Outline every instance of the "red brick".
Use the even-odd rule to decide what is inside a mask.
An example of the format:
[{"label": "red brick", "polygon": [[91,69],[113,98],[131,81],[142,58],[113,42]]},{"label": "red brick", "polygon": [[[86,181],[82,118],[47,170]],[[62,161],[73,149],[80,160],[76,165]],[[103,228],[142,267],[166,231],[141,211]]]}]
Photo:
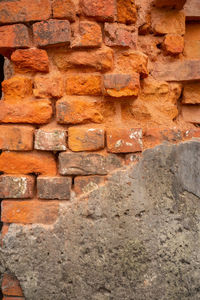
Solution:
[{"label": "red brick", "polygon": [[183,81],[196,80],[200,80],[200,60],[185,60],[183,61],[177,61],[165,63],[155,63],[154,68],[152,72],[152,76],[156,79],[168,81]]},{"label": "red brick", "polygon": [[163,143],[164,141],[171,142],[178,142],[182,140],[182,134],[180,130],[178,129],[167,129],[153,128],[149,128],[151,129],[147,129],[144,134],[145,145],[149,147],[155,146],[155,145]]},{"label": "red brick", "polygon": [[44,21],[36,23],[33,26],[33,31],[34,41],[36,45],[42,47],[54,45],[70,45],[71,33],[70,25],[69,21],[65,20],[47,20],[49,21]]},{"label": "red brick", "polygon": [[49,0],[12,0],[13,1],[2,0],[0,3],[0,24],[7,23],[15,23],[45,20],[51,17],[51,1]]},{"label": "red brick", "polygon": [[2,90],[4,94],[4,99],[7,100],[20,100],[24,98],[28,98],[28,97],[32,96],[32,84],[33,84],[31,79],[26,77],[17,75],[18,76],[14,76],[2,82]]},{"label": "red brick", "polygon": [[49,122],[52,116],[53,111],[52,110],[51,102],[48,100],[37,100],[39,101],[31,100],[25,101],[21,100],[17,100],[19,101],[8,102],[4,101],[0,101],[0,122],[5,123],[21,123],[40,124],[44,124]]},{"label": "red brick", "polygon": [[138,96],[139,91],[140,87],[140,77],[138,73],[134,73],[130,74],[108,74],[104,75],[104,94],[107,95],[114,97],[133,96]]},{"label": "red brick", "polygon": [[33,92],[35,97],[38,98],[55,98],[57,99],[62,97],[64,93],[64,85],[62,76],[58,73],[52,73],[54,74],[42,75],[36,75],[34,79],[34,88]]},{"label": "red brick", "polygon": [[97,187],[101,184],[104,184],[106,180],[106,177],[102,176],[76,176],[74,180],[74,190],[76,194],[77,195],[78,195],[90,192],[91,191],[94,189],[99,188]]},{"label": "red brick", "polygon": [[11,56],[11,60],[13,63],[17,72],[45,72],[43,73],[49,72],[49,63],[48,56],[45,50],[35,49],[24,49],[26,50],[19,49],[21,50],[16,50]]},{"label": "red brick", "polygon": [[74,36],[72,40],[71,46],[72,48],[75,47],[85,48],[90,47],[100,47],[102,43],[102,33],[101,28],[99,24],[95,22],[85,21],[80,21],[75,28],[73,34]]},{"label": "red brick", "polygon": [[86,153],[66,153],[64,152],[59,154],[59,171],[61,175],[104,175],[108,174],[106,157],[100,154]]},{"label": "red brick", "polygon": [[72,68],[91,69],[91,71],[100,71],[105,72],[110,70],[113,68],[114,60],[113,50],[107,47],[105,47],[97,50],[77,51],[69,51],[63,50],[56,52],[54,52],[53,59],[54,62],[60,71],[66,71]]},{"label": "red brick", "polygon": [[92,122],[95,123],[102,123],[103,119],[103,116],[101,110],[97,101],[93,101],[93,100],[82,97],[74,99],[74,98],[67,97],[66,99],[62,99],[56,102],[56,108],[57,122],[61,124],[80,124]]},{"label": "red brick", "polygon": [[187,20],[200,20],[200,4],[199,0],[187,0],[187,1],[184,7],[184,10]]},{"label": "red brick", "polygon": [[113,128],[115,129],[111,129],[107,130],[107,147],[109,152],[116,153],[126,153],[137,152],[142,151],[142,129],[137,129],[117,128]]},{"label": "red brick", "polygon": [[16,24],[14,25],[9,25],[0,27],[0,52],[7,50],[11,50],[15,48],[27,48],[31,45],[28,29],[25,25],[21,24]]},{"label": "red brick", "polygon": [[68,144],[69,148],[73,151],[92,151],[99,150],[104,148],[105,140],[105,134],[103,129],[97,128],[87,127],[89,128],[81,127],[70,127],[68,130]]},{"label": "red brick", "polygon": [[137,11],[135,3],[135,0],[117,0],[117,18],[118,22],[128,24],[133,24],[136,22],[137,18]]},{"label": "red brick", "polygon": [[15,151],[32,150],[33,148],[33,140],[34,128],[30,126],[22,126],[0,125],[0,149],[4,150]]},{"label": "red brick", "polygon": [[186,2],[186,0],[177,0],[179,1],[175,0],[155,0],[154,5],[155,3],[155,6],[159,8],[166,7],[174,8],[178,9],[182,9]]},{"label": "red brick", "polygon": [[33,197],[34,183],[34,178],[29,176],[17,176],[1,175],[0,178],[0,198],[7,198],[7,199],[11,198],[20,199],[31,198]]},{"label": "red brick", "polygon": [[175,55],[182,53],[184,49],[184,39],[181,35],[173,34],[167,34],[165,38],[163,44],[163,48],[167,54],[172,55],[172,56]]},{"label": "red brick", "polygon": [[50,129],[46,128],[48,129],[42,129],[36,130],[35,135],[35,149],[39,150],[52,151],[63,151],[67,149],[66,144],[67,139],[67,135],[66,130],[62,129]]},{"label": "red brick", "polygon": [[200,124],[200,105],[183,105],[182,108],[182,114],[184,121],[191,123],[193,123]]},{"label": "red brick", "polygon": [[69,177],[38,177],[37,180],[37,186],[38,198],[41,199],[48,199],[55,200],[53,199],[64,200],[70,200],[71,191],[72,179]]},{"label": "red brick", "polygon": [[66,93],[69,95],[86,95],[97,96],[102,94],[101,79],[101,75],[93,74],[70,74],[66,76]]},{"label": "red brick", "polygon": [[53,18],[62,19],[66,19],[70,21],[71,22],[75,21],[76,15],[76,8],[75,4],[73,0],[54,0],[52,4],[53,16]]},{"label": "red brick", "polygon": [[89,17],[94,17],[100,21],[112,21],[115,19],[116,13],[116,5],[115,0],[81,0],[80,3],[83,14]]},{"label": "red brick", "polygon": [[2,200],[2,214],[1,218],[2,222],[9,223],[14,223],[31,224],[35,223],[42,224],[50,224],[54,223],[57,219],[58,215],[59,205],[57,201],[45,201],[31,200],[25,201],[27,200],[19,201],[15,200],[15,201],[8,200],[4,200],[3,202]]},{"label": "red brick", "polygon": [[3,152],[0,156],[0,172],[3,172],[9,174],[32,174],[32,173],[52,176],[56,174],[57,170],[56,169],[56,162],[53,155],[49,153],[33,152]]},{"label": "red brick", "polygon": [[174,10],[168,9],[163,9],[155,8],[151,10],[152,26],[153,29],[155,33],[160,34],[178,34],[182,35],[185,34],[185,15],[183,11]]},{"label": "red brick", "polygon": [[19,281],[12,275],[8,274],[4,274],[3,276],[2,285],[2,292],[4,295],[15,296],[19,296],[17,297],[23,296],[23,293],[21,288],[20,285]]},{"label": "red brick", "polygon": [[198,82],[190,82],[192,83],[187,83],[184,87],[183,92],[183,96],[182,103],[187,104],[200,104],[200,83]]},{"label": "red brick", "polygon": [[137,46],[137,36],[138,36],[135,26],[128,26],[123,24],[111,23],[105,23],[104,29],[105,33],[105,44],[108,46],[117,46],[133,48],[135,49]]}]

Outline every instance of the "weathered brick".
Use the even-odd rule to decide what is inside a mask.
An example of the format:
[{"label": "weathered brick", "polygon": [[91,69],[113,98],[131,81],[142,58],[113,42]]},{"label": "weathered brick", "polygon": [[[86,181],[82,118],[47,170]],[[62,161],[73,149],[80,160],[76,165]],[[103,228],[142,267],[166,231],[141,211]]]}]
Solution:
[{"label": "weathered brick", "polygon": [[30,126],[18,126],[4,125],[0,125],[0,148],[1,150],[18,151],[32,150],[33,148],[33,140],[34,128]]},{"label": "weathered brick", "polygon": [[3,172],[9,174],[32,174],[32,173],[52,176],[56,174],[57,170],[56,169],[56,162],[53,155],[49,153],[33,152],[3,152],[0,156],[0,172]]},{"label": "weathered brick", "polygon": [[105,134],[104,129],[88,127],[87,128],[83,127],[70,127],[68,130],[68,144],[69,148],[73,151],[92,151],[102,149],[104,148],[105,140]]},{"label": "weathered brick", "polygon": [[34,41],[36,45],[42,47],[54,45],[68,45],[70,44],[71,34],[70,24],[68,20],[47,20],[49,21],[44,21],[35,23],[33,26],[33,33]]},{"label": "weathered brick", "polygon": [[200,83],[198,82],[190,82],[192,83],[188,83],[184,86],[183,93],[182,103],[187,104],[200,104]]},{"label": "weathered brick", "polygon": [[67,135],[66,130],[62,129],[49,129],[43,128],[45,129],[40,129],[35,131],[35,149],[39,150],[52,151],[64,151],[68,148],[66,147]]},{"label": "weathered brick", "polygon": [[56,108],[57,122],[61,124],[78,124],[92,122],[97,123],[101,123],[103,120],[103,116],[97,102],[90,99],[84,98],[86,97],[81,97],[76,99],[68,97],[69,98],[59,100],[56,104]]},{"label": "weathered brick", "polygon": [[118,128],[115,128],[107,130],[107,147],[109,152],[116,153],[122,153],[137,152],[142,151],[142,129],[136,129]]},{"label": "weathered brick", "polygon": [[105,95],[108,95],[114,97],[133,96],[138,96],[139,91],[140,87],[140,81],[139,74],[137,73],[134,73],[130,74],[108,74],[104,75],[104,91]]},{"label": "weathered brick", "polygon": [[57,201],[47,201],[29,200],[17,201],[5,200],[3,201],[2,202],[2,213],[1,218],[2,222],[9,223],[15,223],[30,224],[34,223],[45,224],[50,224],[54,223],[57,219],[58,215],[59,205]]},{"label": "weathered brick", "polygon": [[184,7],[184,10],[187,20],[200,20],[200,4],[199,0],[187,0],[187,1]]},{"label": "weathered brick", "polygon": [[117,70],[122,73],[130,73],[136,72],[140,74],[142,78],[144,78],[148,76],[148,56],[143,53],[139,51],[129,50],[130,51],[125,51],[121,52],[116,55],[116,66],[115,66]]},{"label": "weathered brick", "polygon": [[4,223],[1,230],[0,244],[1,246],[2,247],[4,243],[4,239],[8,232],[9,228],[9,225],[11,224],[6,224]]},{"label": "weathered brick", "polygon": [[75,21],[76,15],[76,8],[75,4],[73,0],[54,0],[52,4],[53,16],[53,18],[62,19],[66,19],[70,21],[71,22]]},{"label": "weathered brick", "polygon": [[168,81],[180,81],[199,80],[200,78],[200,60],[185,60],[183,61],[177,61],[165,63],[155,63],[154,69],[152,73],[152,76],[156,79]]},{"label": "weathered brick", "polygon": [[63,79],[61,75],[56,73],[52,73],[54,74],[42,75],[36,75],[34,79],[34,86],[33,93],[36,98],[55,98],[57,99],[62,97],[64,93],[64,86]]},{"label": "weathered brick", "polygon": [[8,102],[4,101],[0,101],[0,122],[5,123],[21,123],[40,124],[44,124],[49,122],[52,116],[53,111],[52,110],[51,102],[48,100],[37,100],[39,101],[31,100],[27,101],[19,100],[20,101]]},{"label": "weathered brick", "polygon": [[183,11],[162,9],[155,8],[151,10],[152,23],[152,27],[155,33],[160,34],[178,34],[182,35],[185,34],[185,15]]},{"label": "weathered brick", "polygon": [[59,171],[61,175],[94,175],[92,174],[101,175],[106,175],[108,171],[107,170],[106,157],[100,154],[82,153],[66,153],[64,152],[59,154]]},{"label": "weathered brick", "polygon": [[63,51],[55,52],[53,56],[53,60],[57,67],[62,71],[66,71],[70,69],[71,68],[90,68],[95,71],[101,71],[103,72],[111,70],[113,68],[114,60],[113,50],[107,47],[96,50],[78,51],[69,51],[65,50]]},{"label": "weathered brick", "polygon": [[115,0],[81,0],[80,3],[83,14],[89,17],[94,17],[100,21],[112,21],[115,19],[116,13],[116,5]]},{"label": "weathered brick", "polygon": [[118,22],[128,24],[133,24],[136,22],[137,18],[137,11],[135,3],[135,0],[117,0],[117,18]]},{"label": "weathered brick", "polygon": [[23,293],[18,280],[12,275],[8,274],[4,274],[3,277],[2,283],[2,287],[1,289],[3,294],[5,295],[14,296],[19,296],[17,297],[23,296]]},{"label": "weathered brick", "polygon": [[173,55],[171,56],[176,55],[182,53],[184,49],[184,39],[181,35],[175,34],[167,34],[164,40],[162,45],[164,50],[165,50],[166,54]]},{"label": "weathered brick", "polygon": [[105,44],[108,46],[119,46],[123,47],[136,48],[137,46],[137,37],[138,35],[135,26],[128,26],[123,24],[111,23],[105,23],[104,27],[105,35]]},{"label": "weathered brick", "polygon": [[182,115],[185,122],[193,123],[198,124],[200,124],[200,105],[183,105],[182,108]]},{"label": "weathered brick", "polygon": [[71,46],[72,48],[77,47],[83,48],[92,47],[101,47],[102,41],[102,33],[100,25],[98,23],[89,21],[81,21],[75,26],[74,27],[73,38],[71,44]]},{"label": "weathered brick", "polygon": [[0,198],[5,198],[10,199],[8,198],[22,199],[31,198],[33,197],[34,183],[34,178],[30,176],[17,176],[1,175],[0,178]]},{"label": "weathered brick", "polygon": [[[16,297],[5,296],[4,295],[3,300],[16,300]],[[25,300],[25,298],[23,297],[18,297],[17,300]]]},{"label": "weathered brick", "polygon": [[45,20],[51,17],[51,1],[49,0],[14,0],[10,1],[6,0],[2,0],[0,3],[0,24],[9,23],[27,22],[34,21]]},{"label": "weathered brick", "polygon": [[11,99],[12,100],[22,99],[28,97],[32,95],[32,80],[29,78],[17,75],[17,76],[12,77],[9,79],[3,81],[2,84],[2,90],[4,94],[4,99],[7,100]]},{"label": "weathered brick", "polygon": [[155,0],[154,2],[155,6],[159,8],[166,7],[174,8],[178,9],[182,9],[186,2],[186,0],[177,0],[179,1],[175,0]]},{"label": "weathered brick", "polygon": [[37,189],[38,197],[39,199],[64,200],[70,200],[71,191],[72,179],[73,178],[67,177],[38,177],[37,180]]},{"label": "weathered brick", "polygon": [[77,195],[78,195],[90,192],[94,189],[99,188],[97,187],[101,184],[104,184],[106,180],[106,177],[96,175],[98,176],[79,176],[75,177],[74,182],[74,190],[76,194]]},{"label": "weathered brick", "polygon": [[195,129],[186,130],[184,133],[184,137],[187,138],[200,138],[200,128],[193,128]]},{"label": "weathered brick", "polygon": [[102,94],[101,81],[102,83],[101,77],[100,75],[92,74],[70,74],[66,76],[66,93],[69,95],[90,95],[97,96]]},{"label": "weathered brick", "polygon": [[12,25],[2,26],[0,28],[0,52],[3,53],[5,53],[3,51],[11,50],[15,48],[27,48],[31,45],[28,28],[25,25],[21,24],[14,24],[16,25]]},{"label": "weathered brick", "polygon": [[49,63],[48,56],[45,50],[35,49],[28,49],[22,50],[24,49],[19,49],[14,52],[11,56],[11,60],[13,63],[15,67],[16,72],[46,72],[44,73],[49,72]]},{"label": "weathered brick", "polygon": [[179,129],[153,128],[148,128],[144,133],[144,143],[146,147],[153,147],[156,145],[163,143],[164,141],[171,142],[180,142],[182,139],[182,133]]}]

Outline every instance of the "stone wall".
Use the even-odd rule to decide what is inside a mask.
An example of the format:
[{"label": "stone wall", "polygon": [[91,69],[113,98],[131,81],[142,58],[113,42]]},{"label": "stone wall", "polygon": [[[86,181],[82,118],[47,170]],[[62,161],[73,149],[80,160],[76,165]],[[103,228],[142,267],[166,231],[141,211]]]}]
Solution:
[{"label": "stone wall", "polygon": [[[2,230],[1,235],[1,258],[2,290],[5,300],[20,299],[36,300],[63,299],[122,300],[163,299],[170,300],[198,299],[200,288],[197,282],[199,271],[199,253],[196,247],[194,235],[199,236],[199,225],[193,205],[198,212],[199,186],[200,126],[200,3],[195,0],[1,0],[0,5],[0,54],[5,57],[4,69],[5,79],[2,83],[3,96],[0,103],[0,189]],[[177,248],[175,237],[182,233]],[[151,232],[149,220],[155,218]],[[186,218],[189,230],[182,224]],[[159,243],[154,249],[157,234]],[[187,247],[182,239],[192,244]],[[57,274],[50,274],[54,267]],[[163,142],[167,145],[159,147]],[[170,227],[171,221],[175,228]]]}]

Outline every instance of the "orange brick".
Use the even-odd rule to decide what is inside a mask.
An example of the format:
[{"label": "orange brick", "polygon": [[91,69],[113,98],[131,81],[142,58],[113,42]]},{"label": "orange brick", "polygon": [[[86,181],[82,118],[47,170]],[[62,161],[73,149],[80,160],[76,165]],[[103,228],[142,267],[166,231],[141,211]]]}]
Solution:
[{"label": "orange brick", "polygon": [[163,44],[163,48],[167,54],[172,55],[172,56],[175,55],[182,53],[184,49],[184,39],[181,35],[175,34],[167,34],[165,38]]},{"label": "orange brick", "polygon": [[150,128],[145,131],[144,136],[145,142],[147,147],[152,147],[159,144],[163,143],[164,141],[173,142],[177,142],[182,140],[182,134],[180,130],[178,129],[166,129],[154,128]]},{"label": "orange brick", "polygon": [[94,96],[101,95],[102,92],[101,87],[101,77],[100,75],[90,74],[71,74],[66,76],[66,93],[70,95],[89,95]]},{"label": "orange brick", "polygon": [[10,23],[27,22],[40,20],[44,20],[50,18],[51,14],[51,1],[49,0],[15,0],[13,1],[1,1],[0,4],[0,24],[5,23]]},{"label": "orange brick", "polygon": [[83,193],[87,193],[94,189],[95,189],[101,184],[105,183],[106,179],[106,177],[104,176],[76,176],[74,180],[74,188],[76,195],[79,195]]},{"label": "orange brick", "polygon": [[21,201],[15,201],[7,200],[9,201],[4,200],[3,202],[2,200],[2,216],[1,218],[3,222],[10,223],[15,223],[30,224],[34,223],[45,224],[51,224],[55,222],[58,216],[58,213],[59,203],[54,201],[41,201],[35,200],[25,201],[27,200]]},{"label": "orange brick", "polygon": [[4,238],[8,232],[9,228],[9,224],[4,223],[2,227],[1,232],[0,242],[1,248],[3,246],[3,242]]},{"label": "orange brick", "polygon": [[52,110],[51,102],[48,100],[37,100],[39,101],[31,100],[26,101],[20,100],[16,101],[0,101],[0,122],[5,123],[21,123],[44,124],[49,122],[52,116],[53,111]]},{"label": "orange brick", "polygon": [[25,298],[23,297],[16,297],[18,298],[14,297],[5,296],[4,295],[3,300],[25,300]]},{"label": "orange brick", "polygon": [[53,16],[53,18],[64,19],[66,19],[70,21],[71,22],[75,21],[76,15],[76,8],[75,4],[73,0],[54,0],[52,4]]},{"label": "orange brick", "polygon": [[200,106],[198,105],[183,105],[182,108],[182,115],[185,122],[193,123],[198,124],[200,124]]},{"label": "orange brick", "polygon": [[4,274],[2,282],[2,292],[4,295],[15,296],[23,296],[23,293],[18,280],[13,276],[9,274]]},{"label": "orange brick", "polygon": [[80,22],[74,31],[74,38],[71,45],[73,47],[100,47],[102,43],[102,33],[101,28],[99,24],[95,22],[84,21],[80,21]]},{"label": "orange brick", "polygon": [[19,49],[14,52],[11,56],[11,60],[14,64],[15,68],[16,71],[21,72],[49,72],[49,62],[47,53],[45,50],[37,49]]},{"label": "orange brick", "polygon": [[113,128],[115,129],[111,129],[107,130],[107,143],[108,151],[114,153],[127,153],[138,152],[142,151],[142,129],[137,129],[117,128]]},{"label": "orange brick", "polygon": [[155,0],[155,6],[160,8],[165,7],[175,8],[178,9],[182,9],[184,5],[186,2],[186,0],[177,0],[179,1],[175,0]]},{"label": "orange brick", "polygon": [[29,174],[33,173],[47,175],[55,175],[56,173],[56,163],[53,155],[49,153],[31,152],[3,152],[0,156],[0,172],[3,172],[9,174]]},{"label": "orange brick", "polygon": [[128,24],[132,24],[136,22],[137,16],[137,12],[135,2],[135,0],[117,0],[117,16],[118,22]]},{"label": "orange brick", "polygon": [[182,103],[187,104],[200,104],[200,83],[198,82],[189,82],[184,86],[183,95]]},{"label": "orange brick", "polygon": [[102,149],[104,148],[105,140],[105,134],[103,129],[88,127],[89,128],[79,127],[72,127],[68,129],[68,144],[70,149],[77,152],[80,151],[92,151]]},{"label": "orange brick", "polygon": [[33,141],[34,127],[28,126],[18,126],[4,125],[0,125],[0,149],[13,151],[32,150],[33,148]]},{"label": "orange brick", "polygon": [[96,123],[102,123],[103,119],[103,117],[101,111],[97,102],[95,101],[90,101],[89,102],[87,98],[82,98],[74,99],[68,98],[57,101],[56,106],[57,122],[61,124],[77,124],[93,122]]},{"label": "orange brick", "polygon": [[18,100],[31,96],[32,94],[32,84],[33,84],[31,79],[21,76],[15,76],[11,78],[2,82],[2,88],[4,95],[4,99],[7,100],[15,100],[20,99]]},{"label": "orange brick", "polygon": [[196,128],[194,129],[186,130],[184,133],[184,137],[187,138],[200,138],[200,128]]}]

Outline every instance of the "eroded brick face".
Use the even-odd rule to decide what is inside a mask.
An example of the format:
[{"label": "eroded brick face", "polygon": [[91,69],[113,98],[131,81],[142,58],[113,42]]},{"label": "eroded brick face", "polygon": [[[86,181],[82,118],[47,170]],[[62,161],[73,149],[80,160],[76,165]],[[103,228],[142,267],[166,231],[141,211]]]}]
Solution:
[{"label": "eroded brick face", "polygon": [[[3,224],[1,245],[11,223],[53,225],[58,219],[61,206],[69,204],[83,194],[87,194],[107,182],[111,173],[138,162],[144,150],[166,142],[176,144],[192,138],[200,139],[200,5],[198,0],[154,0],[150,1],[136,0],[1,0],[0,4],[0,53],[6,57],[4,71],[5,77],[2,83],[2,98],[0,102],[0,196],[2,200],[1,219]],[[2,292],[4,299],[24,299],[18,281],[5,275]]]}]

